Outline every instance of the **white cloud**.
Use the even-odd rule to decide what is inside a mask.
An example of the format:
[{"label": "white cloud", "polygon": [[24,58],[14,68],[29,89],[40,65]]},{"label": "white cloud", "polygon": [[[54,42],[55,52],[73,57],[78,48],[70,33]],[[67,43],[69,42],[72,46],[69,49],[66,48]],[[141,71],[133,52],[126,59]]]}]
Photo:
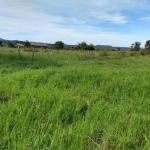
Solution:
[{"label": "white cloud", "polygon": [[[26,0],[8,0],[1,2],[0,16],[0,20],[2,20],[0,24],[0,34],[1,38],[12,39],[28,40],[46,42],[53,43],[57,40],[61,40],[67,44],[75,44],[79,42],[84,41],[95,44],[110,44],[116,46],[127,46],[136,40],[141,41],[135,34],[135,36],[130,34],[130,30],[128,33],[124,33],[124,31],[116,31],[113,29],[129,25],[127,24],[130,23],[130,17],[131,11],[146,10],[149,3],[149,1],[145,0],[141,2],[134,0],[86,0],[70,0],[72,1],[64,0]],[[110,33],[105,28],[105,24],[109,25]]]},{"label": "white cloud", "polygon": [[149,16],[141,18],[139,19],[144,20],[150,20],[150,14]]},{"label": "white cloud", "polygon": [[[35,23],[35,20],[26,23],[26,21],[22,20],[21,23],[20,28],[16,28],[16,27],[20,22],[21,21],[16,19],[14,22],[12,22],[11,27],[8,28],[9,32],[4,32],[0,31],[2,37],[7,39],[9,36],[9,39],[15,39],[24,40],[37,41],[41,42],[54,43],[55,41],[62,40],[64,43],[69,44],[76,44],[79,42],[85,41],[88,43],[92,43],[96,45],[103,45],[122,46],[130,46],[131,43],[135,41],[135,38],[138,42],[138,38],[137,40],[136,37],[126,34],[121,33],[109,32],[104,32],[100,30],[96,31],[98,32],[93,32],[93,28],[88,26],[84,26],[84,32],[81,32],[75,29],[67,28],[63,28],[55,26],[55,24],[48,24],[48,23],[43,25],[43,22],[38,22],[38,27],[37,25],[35,26],[31,25]],[[6,22],[2,22],[6,25],[9,21],[4,21]],[[13,20],[9,20],[12,21],[15,19],[11,19]]]},{"label": "white cloud", "polygon": [[111,22],[115,24],[124,24],[128,22],[127,18],[126,20],[127,17],[119,13],[114,13],[110,14],[112,13],[102,12],[92,12],[92,16],[96,18],[101,22],[105,22],[106,21]]},{"label": "white cloud", "polygon": [[[50,16],[54,16],[53,20],[57,19],[55,18],[62,17],[70,19],[75,18],[78,20],[84,20],[89,22],[96,19],[97,21],[102,22],[108,21],[114,23],[118,24],[122,24],[127,22],[127,20],[126,16],[121,14],[120,12],[116,12],[118,8],[116,8],[112,7],[113,4],[110,5],[110,1],[106,0],[106,2],[102,1],[104,2],[95,1],[95,3],[94,4],[91,0],[87,1],[76,1],[74,0],[70,2],[66,2],[65,0],[53,1],[44,0],[42,2],[38,0],[37,1],[33,0],[31,1],[27,0],[26,2],[25,0],[19,1],[13,0],[9,0],[6,2],[2,2],[2,5],[5,5],[3,6],[8,8],[7,9],[3,8],[2,7],[0,11],[1,15],[15,17],[20,17],[24,18],[26,17],[30,19],[38,16],[39,20],[41,18],[41,14],[46,14]],[[8,5],[8,3],[12,3],[12,5]],[[94,5],[97,4],[97,6]]]}]

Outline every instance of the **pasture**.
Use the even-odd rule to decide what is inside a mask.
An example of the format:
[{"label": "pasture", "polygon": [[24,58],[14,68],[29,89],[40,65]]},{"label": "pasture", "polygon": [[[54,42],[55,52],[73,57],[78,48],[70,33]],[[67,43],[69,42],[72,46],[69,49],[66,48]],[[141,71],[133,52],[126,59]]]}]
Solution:
[{"label": "pasture", "polygon": [[56,50],[51,53],[47,50],[42,54],[40,50],[35,51],[34,60],[31,59],[31,54],[30,49],[26,50],[22,49],[20,58],[18,57],[17,50],[12,48],[0,48],[0,149],[3,150],[149,150],[150,148],[150,68],[150,55],[141,55],[139,52],[131,54],[130,52],[114,51],[92,51],[89,58],[88,52],[82,51],[74,51]]}]

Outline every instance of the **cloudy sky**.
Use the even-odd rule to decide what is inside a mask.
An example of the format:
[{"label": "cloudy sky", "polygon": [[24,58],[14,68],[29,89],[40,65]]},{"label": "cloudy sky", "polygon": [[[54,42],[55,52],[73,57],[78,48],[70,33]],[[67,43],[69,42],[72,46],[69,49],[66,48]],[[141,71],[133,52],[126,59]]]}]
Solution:
[{"label": "cloudy sky", "polygon": [[12,40],[16,39],[21,40],[26,40],[40,42],[44,42],[53,43],[56,41],[60,40],[67,44],[76,44],[83,41],[87,42],[88,44],[92,43],[95,45],[104,45],[121,46],[125,46],[129,47],[133,42],[138,41],[142,42],[142,46],[144,46],[146,40],[150,39],[150,0],[0,0],[1,5],[0,12],[0,38]]}]

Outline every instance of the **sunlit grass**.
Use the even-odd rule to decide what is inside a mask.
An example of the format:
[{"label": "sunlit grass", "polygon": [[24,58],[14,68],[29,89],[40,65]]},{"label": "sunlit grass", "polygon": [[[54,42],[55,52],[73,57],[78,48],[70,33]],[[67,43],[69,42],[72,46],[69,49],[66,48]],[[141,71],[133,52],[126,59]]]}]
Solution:
[{"label": "sunlit grass", "polygon": [[5,150],[19,150],[35,149],[44,150],[94,150],[98,149],[105,150],[148,150],[150,146],[150,86],[150,57],[141,55],[131,56],[129,52],[122,53],[116,52],[111,52],[107,51],[105,55],[103,51],[91,52],[91,59],[87,58],[84,51],[56,51],[52,54],[36,52],[34,60],[31,59],[31,52],[21,52],[21,58],[18,58],[17,51],[10,52],[8,49],[6,53],[3,48],[0,52],[0,138],[0,149]]}]

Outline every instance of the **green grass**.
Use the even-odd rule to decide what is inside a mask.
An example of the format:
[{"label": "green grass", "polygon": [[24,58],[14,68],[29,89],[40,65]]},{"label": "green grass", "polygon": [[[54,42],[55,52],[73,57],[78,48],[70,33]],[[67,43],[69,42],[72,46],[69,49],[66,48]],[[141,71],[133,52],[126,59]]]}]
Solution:
[{"label": "green grass", "polygon": [[48,51],[43,54],[40,51],[35,53],[35,57],[33,61],[31,59],[31,53],[21,51],[21,58],[19,58],[15,49],[1,49],[0,50],[0,138],[0,149],[3,150],[75,150],[150,150],[150,91],[150,55],[143,56],[139,54],[131,57],[129,52],[123,53],[119,52],[91,52],[91,59],[85,58],[85,52],[81,51],[56,51],[48,56]]}]

